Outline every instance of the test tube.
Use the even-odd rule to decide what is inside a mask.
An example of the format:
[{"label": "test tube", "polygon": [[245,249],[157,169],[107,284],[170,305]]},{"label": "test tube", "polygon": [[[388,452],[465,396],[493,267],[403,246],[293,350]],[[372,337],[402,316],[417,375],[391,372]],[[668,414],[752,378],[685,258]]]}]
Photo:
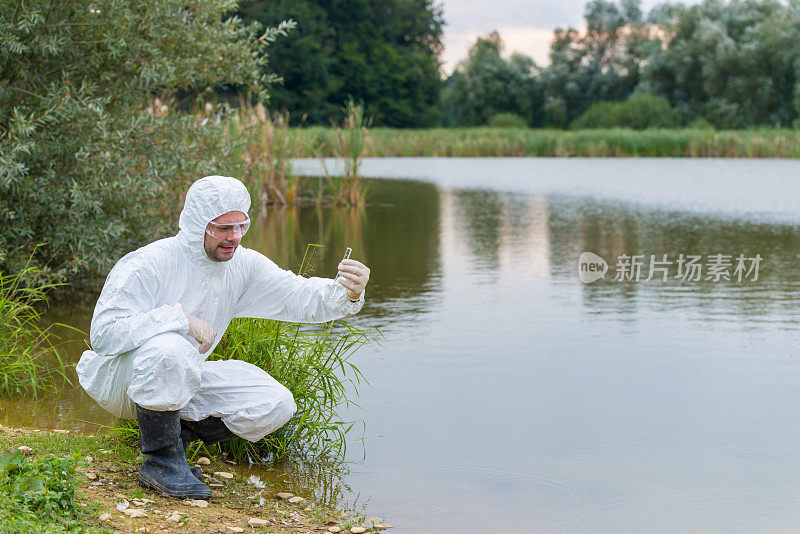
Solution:
[{"label": "test tube", "polygon": [[[330,292],[329,298],[333,298],[335,293],[336,286],[338,285],[338,281],[340,277],[337,271],[337,274],[333,281]],[[352,248],[347,247],[343,256],[342,260],[349,259],[352,252]]]}]

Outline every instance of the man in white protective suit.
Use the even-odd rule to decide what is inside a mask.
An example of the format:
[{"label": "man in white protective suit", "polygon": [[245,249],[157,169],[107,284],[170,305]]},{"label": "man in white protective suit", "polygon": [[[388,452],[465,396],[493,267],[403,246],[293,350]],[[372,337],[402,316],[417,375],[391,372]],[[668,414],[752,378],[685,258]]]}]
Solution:
[{"label": "man in white protective suit", "polygon": [[197,439],[212,444],[236,435],[254,442],[284,425],[297,409],[291,393],[263,370],[242,360],[205,361],[233,317],[248,317],[319,323],[350,316],[361,310],[370,269],[355,259],[340,262],[338,285],[329,279],[302,277],[281,269],[260,253],[239,245],[249,226],[250,197],[243,183],[231,177],[209,176],[192,183],[179,219],[180,232],[175,236],[158,240],[124,256],[110,271],[92,316],[90,335],[92,350],[84,352],[76,368],[82,386],[100,405],[116,417],[138,419],[141,450],[145,457],[139,473],[139,484],[177,498],[209,499],[211,493],[198,468],[189,469],[185,454],[186,445]]}]

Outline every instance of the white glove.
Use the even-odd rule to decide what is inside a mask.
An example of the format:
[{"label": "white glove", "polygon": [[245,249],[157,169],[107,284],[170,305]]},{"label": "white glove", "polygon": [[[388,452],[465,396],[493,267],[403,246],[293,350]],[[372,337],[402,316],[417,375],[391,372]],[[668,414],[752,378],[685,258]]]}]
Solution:
[{"label": "white glove", "polygon": [[362,263],[352,259],[343,259],[338,266],[339,283],[346,288],[348,299],[354,301],[359,299],[369,279],[370,269]]},{"label": "white glove", "polygon": [[215,333],[212,328],[207,322],[203,320],[188,314],[185,314],[189,323],[189,330],[188,334],[200,343],[199,352],[202,354],[208,351],[212,346],[215,339]]}]

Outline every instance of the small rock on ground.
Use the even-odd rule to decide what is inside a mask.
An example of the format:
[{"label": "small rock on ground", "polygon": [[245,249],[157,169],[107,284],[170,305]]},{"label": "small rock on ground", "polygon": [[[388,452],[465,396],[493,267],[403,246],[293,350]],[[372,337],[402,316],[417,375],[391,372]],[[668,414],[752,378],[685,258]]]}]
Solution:
[{"label": "small rock on ground", "polygon": [[98,520],[102,522],[105,521],[109,520],[112,517],[110,513],[103,513],[103,514],[99,516]]},{"label": "small rock on ground", "polygon": [[295,496],[288,499],[289,504],[290,503],[295,504],[304,502],[305,500],[304,498],[297,496]]},{"label": "small rock on ground", "polygon": [[292,493],[282,492],[276,495],[277,498],[282,499],[289,499],[295,496]]},{"label": "small rock on ground", "polygon": [[368,530],[364,527],[352,527],[349,531],[353,534],[362,534],[366,532]]},{"label": "small rock on ground", "polygon": [[140,508],[127,508],[122,512],[132,518],[141,517],[147,517],[145,510]]},{"label": "small rock on ground", "polygon": [[235,476],[231,473],[227,472],[214,472],[214,475],[225,479],[233,479],[234,477]]},{"label": "small rock on ground", "polygon": [[196,463],[199,465],[210,465],[211,463],[210,459],[206,457],[199,457]]},{"label": "small rock on ground", "polygon": [[191,499],[187,499],[189,500],[183,501],[190,506],[205,508],[208,507],[208,501],[199,499],[197,500]]},{"label": "small rock on ground", "polygon": [[328,528],[328,531],[335,534],[341,532],[341,528],[338,526],[332,526]]},{"label": "small rock on ground", "polygon": [[235,533],[243,533],[244,531],[244,529],[240,527],[232,526],[227,526],[226,528],[231,531]]},{"label": "small rock on ground", "polygon": [[393,526],[389,524],[377,523],[379,524],[375,524],[374,527],[375,529],[382,530],[386,529],[393,528]]},{"label": "small rock on ground", "polygon": [[182,516],[176,511],[175,511],[168,517],[167,518],[168,521],[176,522],[180,522]]},{"label": "small rock on ground", "polygon": [[248,525],[253,526],[264,526],[268,524],[268,521],[260,518],[249,518],[248,521]]}]

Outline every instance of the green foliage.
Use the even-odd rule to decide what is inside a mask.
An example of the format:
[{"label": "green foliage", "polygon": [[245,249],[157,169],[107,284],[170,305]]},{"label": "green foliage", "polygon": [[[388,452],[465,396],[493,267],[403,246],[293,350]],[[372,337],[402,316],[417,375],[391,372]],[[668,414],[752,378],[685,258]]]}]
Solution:
[{"label": "green foliage", "polygon": [[572,123],[571,129],[620,128],[630,128],[638,130],[649,128],[674,128],[680,126],[680,114],[672,108],[666,99],[646,93],[635,93],[622,102],[599,102],[594,104],[582,115]]},{"label": "green foliage", "polygon": [[524,119],[518,115],[505,112],[507,113],[499,113],[490,118],[488,125],[493,128],[525,128],[527,125]]},{"label": "green foliage", "polygon": [[480,38],[470,50],[467,58],[460,63],[443,88],[441,98],[446,124],[454,126],[474,126],[487,124],[492,117],[499,113],[509,113],[521,116],[527,123],[534,124],[537,119],[536,115],[539,87],[535,76],[537,69],[532,59],[520,54],[515,54],[508,61],[501,56],[503,44],[498,33],[494,32],[485,38]]},{"label": "green foliage", "polygon": [[[622,101],[634,93],[648,93],[665,98],[681,117],[677,123],[688,123],[699,116],[718,129],[740,129],[754,126],[795,127],[800,123],[800,49],[796,40],[800,32],[800,9],[797,2],[720,0],[708,0],[688,6],[666,3],[657,6],[645,17],[637,0],[590,0],[585,7],[586,30],[556,28],[550,50],[550,65],[544,68],[513,68],[523,60],[501,58],[502,41],[496,32],[477,40],[470,53],[443,85],[442,100],[446,125],[469,126],[485,124],[493,114],[505,111],[521,115],[530,126],[564,128],[576,122],[594,103]],[[603,104],[587,115],[595,123],[617,109]]]},{"label": "green foliage", "polygon": [[365,379],[359,370],[348,360],[357,349],[371,340],[365,332],[344,322],[319,325],[302,325],[255,319],[236,319],[231,325],[210,359],[237,359],[249,362],[263,369],[292,392],[299,410],[285,426],[256,443],[237,438],[221,443],[219,447],[236,458],[243,459],[249,457],[253,459],[296,457],[318,457],[343,455],[346,445],[345,436],[354,424],[340,420],[337,411],[339,405],[351,403],[347,397],[347,387],[355,387]]},{"label": "green foliage", "polygon": [[77,461],[73,458],[62,458],[42,457],[28,458],[18,454],[14,455],[0,454],[0,533],[6,534],[33,533],[93,532],[97,529],[84,527],[84,519],[76,502],[75,487],[77,479],[76,467]]},{"label": "green foliage", "polygon": [[[445,157],[530,156],[563,157],[584,156],[591,157],[614,156],[683,157],[747,157],[800,158],[800,130],[780,129],[756,129],[744,131],[717,131],[706,128],[660,129],[634,130],[625,128],[608,130],[500,129],[482,127],[478,128],[445,128],[418,130],[375,128],[368,130],[365,157],[381,157],[422,156]],[[337,132],[331,128],[301,128],[288,131],[294,139],[297,157],[335,156],[329,147]]]},{"label": "green foliage", "polygon": [[[229,0],[203,0],[189,4],[178,0],[159,0],[145,4],[128,0],[80,0],[55,4],[44,0],[0,3],[0,134],[0,268],[8,272],[18,271],[28,254],[34,253],[34,263],[52,276],[102,273],[118,256],[154,238],[164,236],[180,204],[172,193],[185,190],[187,182],[225,166],[236,149],[224,144],[224,120],[174,114],[174,106],[210,93],[216,86],[235,86],[258,98],[266,99],[266,84],[276,79],[266,73],[264,46],[291,27],[289,23],[262,33],[257,28],[229,15],[235,4]],[[36,243],[47,244],[33,250]]]},{"label": "green foliage", "polygon": [[[46,302],[46,291],[54,286],[39,282],[39,272],[33,267],[27,266],[16,274],[4,274],[0,270],[0,397],[23,395],[35,396],[50,389],[56,377],[64,378],[64,367],[53,344],[54,337],[49,328],[44,330],[40,326],[39,306]],[[60,365],[54,366],[47,359],[55,359]]]},{"label": "green foliage", "polygon": [[687,119],[701,115],[717,128],[741,128],[754,125],[795,126],[800,108],[800,49],[797,45],[797,37],[800,33],[800,11],[796,2],[783,3],[776,0],[758,2],[708,0],[691,6],[676,5],[656,11],[652,17],[665,32],[664,49],[652,55],[644,74],[648,90],[665,96]]},{"label": "green foliage", "polygon": [[284,84],[272,90],[272,110],[288,110],[293,121],[309,124],[328,124],[343,120],[341,106],[349,99],[364,102],[366,113],[374,118],[375,124],[401,127],[434,125],[439,122],[438,97],[440,83],[439,60],[443,22],[441,9],[431,0],[336,0],[325,2],[314,0],[252,0],[242,2],[239,12],[245,19],[273,25],[282,20],[291,19],[298,22],[298,30],[272,48],[271,64],[284,78]]},{"label": "green foliage", "polygon": [[366,192],[362,184],[362,177],[359,170],[366,148],[367,130],[371,123],[371,117],[364,117],[364,106],[349,100],[345,108],[345,118],[342,123],[341,127],[337,128],[337,138],[333,150],[344,163],[344,175],[340,177],[328,177],[332,201],[335,205],[358,206],[365,204],[365,196]]},{"label": "green foliage", "polygon": [[687,128],[695,130],[714,130],[714,126],[712,124],[702,117],[697,117],[687,124]]}]

